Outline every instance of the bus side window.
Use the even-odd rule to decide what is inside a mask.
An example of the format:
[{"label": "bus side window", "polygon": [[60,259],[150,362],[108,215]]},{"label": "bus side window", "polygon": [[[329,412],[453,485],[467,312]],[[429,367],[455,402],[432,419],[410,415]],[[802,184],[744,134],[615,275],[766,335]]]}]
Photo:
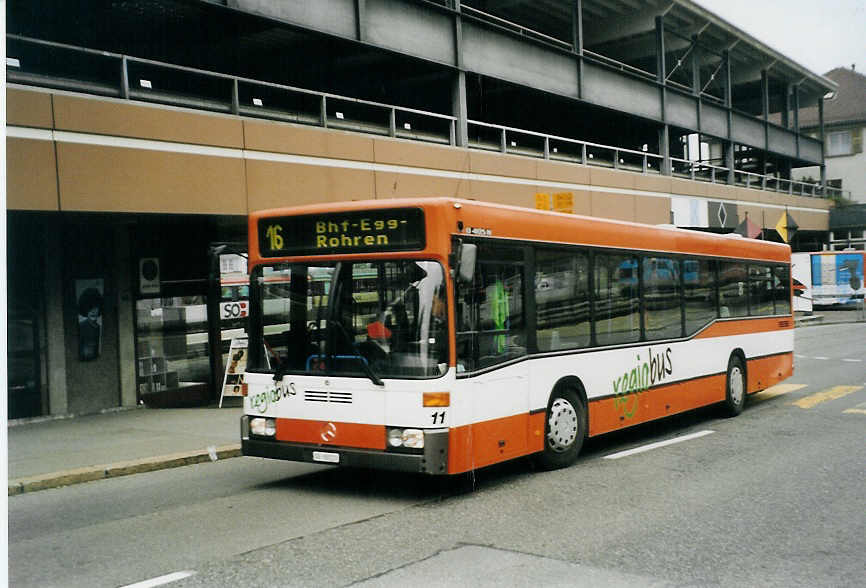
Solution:
[{"label": "bus side window", "polygon": [[783,265],[778,265],[773,268],[774,292],[775,292],[774,301],[774,310],[775,314],[791,314],[791,308],[790,275],[789,266]]},{"label": "bus side window", "polygon": [[687,336],[693,334],[708,324],[716,318],[715,269],[715,261],[702,259],[684,259],[683,266],[684,298]]},{"label": "bus side window", "polygon": [[747,277],[747,267],[745,263],[724,261],[719,263],[719,301],[720,307],[719,312],[720,318],[748,316]]},{"label": "bus side window", "polygon": [[486,367],[524,355],[526,350],[525,323],[523,319],[523,249],[483,245],[479,247],[474,282],[470,285],[458,284],[457,335],[458,371],[462,368],[468,371]]},{"label": "bus side window", "polygon": [[536,260],[534,292],[535,298],[537,343],[539,351],[552,351],[564,349],[574,349],[586,347],[590,345],[589,272],[588,256],[585,252],[572,249],[558,249],[538,247],[536,251]]},{"label": "bus side window", "polygon": [[639,259],[633,255],[600,253],[595,256],[594,276],[595,315],[596,337],[599,345],[607,345],[636,342],[640,340],[641,330],[641,321],[639,295]]}]

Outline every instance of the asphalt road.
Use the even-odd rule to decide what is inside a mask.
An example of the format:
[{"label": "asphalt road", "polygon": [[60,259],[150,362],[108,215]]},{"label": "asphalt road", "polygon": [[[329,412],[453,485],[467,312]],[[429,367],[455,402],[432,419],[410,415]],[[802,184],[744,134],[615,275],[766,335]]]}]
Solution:
[{"label": "asphalt road", "polygon": [[[9,497],[10,584],[14,586],[122,586],[178,572],[193,574],[169,586],[458,586],[544,586],[862,586],[866,565],[866,326],[852,323],[797,329],[795,376],[772,391],[752,398],[742,416],[727,420],[710,408],[589,441],[577,465],[554,472],[535,472],[526,459],[447,481],[404,475],[340,470],[317,466],[241,458]],[[619,452],[673,439],[685,441],[623,456]]]}]

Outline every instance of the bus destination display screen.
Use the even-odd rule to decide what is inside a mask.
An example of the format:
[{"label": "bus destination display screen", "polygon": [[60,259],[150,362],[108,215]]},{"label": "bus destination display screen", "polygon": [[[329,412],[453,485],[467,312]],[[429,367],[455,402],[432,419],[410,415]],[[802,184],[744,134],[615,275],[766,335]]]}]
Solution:
[{"label": "bus destination display screen", "polygon": [[258,229],[259,245],[262,257],[276,257],[421,250],[425,245],[424,215],[422,209],[416,208],[370,210],[268,218],[260,219]]}]

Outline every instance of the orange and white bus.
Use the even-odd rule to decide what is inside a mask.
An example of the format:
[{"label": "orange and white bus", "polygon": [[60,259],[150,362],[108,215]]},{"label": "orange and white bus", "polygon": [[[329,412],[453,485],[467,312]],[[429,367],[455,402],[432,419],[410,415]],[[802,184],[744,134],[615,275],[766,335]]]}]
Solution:
[{"label": "orange and white bus", "polygon": [[246,455],[309,462],[452,475],[530,454],[545,468],[565,467],[576,459],[585,438],[716,403],[734,416],[742,410],[747,396],[789,377],[793,371],[793,327],[789,246],[769,242],[448,198],[324,204],[259,212],[249,217],[250,321],[241,451]]}]

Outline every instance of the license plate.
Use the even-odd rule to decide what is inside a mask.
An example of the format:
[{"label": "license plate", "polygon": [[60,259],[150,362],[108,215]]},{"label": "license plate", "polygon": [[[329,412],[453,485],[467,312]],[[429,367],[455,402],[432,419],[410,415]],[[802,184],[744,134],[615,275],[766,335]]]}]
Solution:
[{"label": "license plate", "polygon": [[340,457],[337,453],[328,452],[314,451],[313,454],[313,460],[318,462],[335,463],[339,463]]}]

